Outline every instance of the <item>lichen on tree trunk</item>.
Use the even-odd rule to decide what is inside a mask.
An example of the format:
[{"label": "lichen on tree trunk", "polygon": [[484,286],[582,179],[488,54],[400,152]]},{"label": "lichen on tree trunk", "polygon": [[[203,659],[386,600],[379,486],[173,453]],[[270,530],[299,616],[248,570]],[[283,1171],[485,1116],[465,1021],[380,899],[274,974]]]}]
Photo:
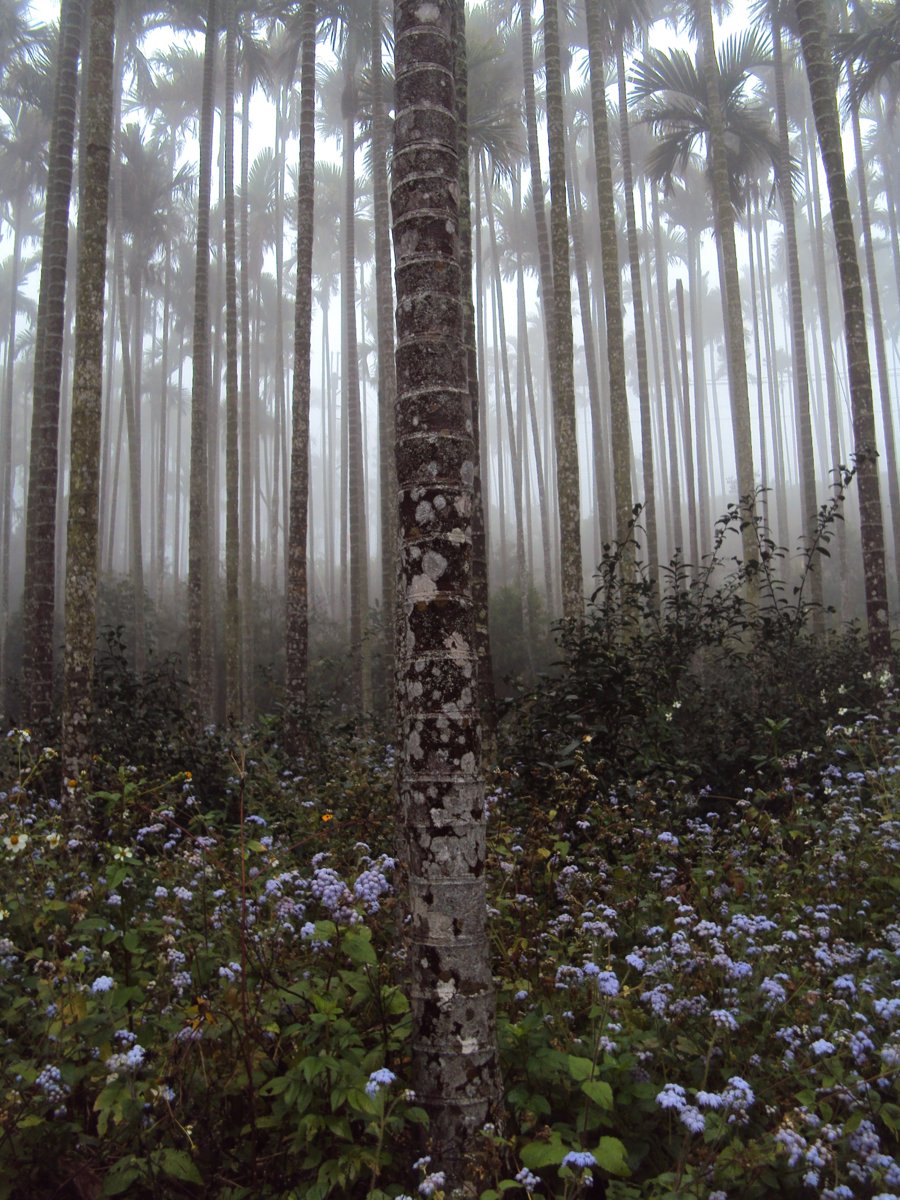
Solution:
[{"label": "lichen on tree trunk", "polygon": [[400,547],[398,607],[401,625],[398,673],[401,755],[399,788],[409,882],[411,999],[413,1018],[413,1086],[429,1113],[433,1160],[446,1171],[449,1187],[474,1180],[478,1171],[465,1157],[478,1145],[473,1133],[495,1116],[499,1095],[493,992],[486,927],[484,791],[480,765],[481,733],[476,704],[473,607],[471,597],[474,459],[460,288],[459,197],[453,31],[454,0],[395,0],[396,106],[392,202],[397,294],[397,441]]}]

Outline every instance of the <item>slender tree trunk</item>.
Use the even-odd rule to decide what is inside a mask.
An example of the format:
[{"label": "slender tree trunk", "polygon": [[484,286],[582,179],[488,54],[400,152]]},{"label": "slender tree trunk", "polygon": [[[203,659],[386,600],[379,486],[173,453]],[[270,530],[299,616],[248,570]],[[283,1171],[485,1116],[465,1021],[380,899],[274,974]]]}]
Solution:
[{"label": "slender tree trunk", "polygon": [[201,718],[207,719],[211,703],[211,665],[206,654],[209,594],[209,513],[207,496],[209,472],[207,449],[210,384],[209,375],[209,328],[210,205],[213,120],[213,90],[217,19],[217,0],[208,0],[206,15],[206,33],[200,123],[200,161],[196,247],[192,367],[189,538],[188,555],[188,622],[190,675]]},{"label": "slender tree trunk", "polygon": [[344,208],[342,224],[342,317],[344,325],[344,352],[342,401],[347,420],[350,596],[350,644],[353,699],[358,711],[366,715],[371,709],[371,651],[366,627],[368,615],[368,558],[365,499],[363,481],[363,434],[361,420],[356,312],[355,235],[354,225],[355,193],[354,138],[357,97],[354,75],[358,68],[357,57],[353,51],[357,36],[351,27],[344,68],[345,76],[343,103],[343,136]]},{"label": "slender tree trunk", "polygon": [[[381,595],[383,626],[381,645],[385,676],[390,694],[395,671],[397,542],[397,487],[394,457],[396,389],[393,302],[391,271],[389,187],[387,169],[389,141],[388,115],[384,96],[382,54],[382,0],[372,0],[371,18],[372,24],[373,196],[375,248],[376,327],[377,347],[381,558]],[[387,730],[392,737],[395,716],[393,705],[387,703]]]},{"label": "slender tree trunk", "polygon": [[8,717],[7,680],[7,632],[10,603],[10,549],[13,511],[12,464],[13,409],[15,352],[22,242],[21,221],[21,205],[13,207],[14,218],[9,327],[6,354],[3,407],[0,413],[0,506],[2,510],[0,521],[0,713]]},{"label": "slender tree trunk", "polygon": [[84,0],[62,0],[52,123],[51,129],[36,342],[29,477],[27,488],[23,658],[25,706],[31,723],[43,722],[51,715],[53,704],[55,582],[54,573],[60,391],[62,365],[69,216],[78,69]]},{"label": "slender tree trunk", "polygon": [[[253,441],[251,416],[254,408],[254,391],[251,384],[250,281],[252,270],[249,242],[249,140],[251,85],[248,57],[245,61],[243,77],[242,119],[240,242],[240,318],[241,322],[240,395],[240,432],[239,481],[240,503],[239,526],[239,582],[242,694],[244,716],[252,714],[254,651],[254,612],[252,572],[252,488],[251,449]],[[277,301],[276,322],[276,403],[284,404],[284,388],[282,330],[282,222],[277,223],[275,248]]]},{"label": "slender tree trunk", "polygon": [[632,449],[626,380],[623,311],[617,243],[617,217],[613,186],[606,92],[606,59],[599,6],[588,3],[586,9],[598,209],[606,318],[612,453],[616,522],[616,538],[625,555],[624,561],[628,570],[633,560],[631,525],[633,519],[631,483]]},{"label": "slender tree trunk", "polygon": [[645,318],[634,197],[634,188],[626,81],[627,75],[622,38],[618,36],[616,44],[620,149],[624,186],[632,307],[635,331],[635,350],[640,408],[643,504],[640,523],[646,533],[646,562],[654,592],[658,587],[658,544],[650,395]]},{"label": "slender tree trunk", "polygon": [[65,586],[65,644],[62,740],[62,759],[67,778],[76,778],[89,756],[95,650],[98,552],[98,507],[103,366],[103,333],[113,101],[114,0],[92,0],[90,10],[90,52],[87,95],[85,151],[79,209],[79,240],[76,297],[75,357],[72,400],[70,495],[68,513],[68,545]]},{"label": "slender tree trunk", "polygon": [[524,85],[525,117],[529,170],[538,249],[538,288],[543,317],[546,351],[552,374],[555,361],[555,341],[553,283],[553,265],[545,206],[545,193],[538,136],[532,18],[532,0],[518,0],[521,25],[522,65]]},{"label": "slender tree trunk", "polygon": [[[533,376],[528,337],[523,265],[519,255],[517,266],[518,348],[523,364],[523,373],[535,463],[535,475],[541,526],[541,541],[543,556],[544,586],[546,610],[548,615],[553,612],[553,581],[551,523],[549,514],[539,427],[535,401]],[[516,198],[516,210],[519,217],[518,225],[520,234],[524,223],[521,219],[521,189],[517,183]],[[525,461],[526,475],[530,475],[530,469]]]},{"label": "slender tree trunk", "polygon": [[577,618],[583,614],[583,573],[582,562],[579,469],[576,424],[568,217],[567,213],[565,127],[562,90],[558,0],[544,0],[544,17],[548,134],[550,154],[551,215],[556,366],[553,377],[553,387],[561,545],[561,559],[564,617]]},{"label": "slender tree trunk", "polygon": [[719,73],[715,49],[711,0],[703,0],[699,7],[700,25],[700,64],[705,86],[710,129],[709,146],[715,233],[720,252],[721,286],[726,333],[726,346],[741,521],[744,566],[748,573],[747,596],[752,602],[758,595],[756,572],[758,557],[754,471],[743,321],[734,229],[734,216],[729,183],[725,127],[719,88]]},{"label": "slender tree trunk", "polygon": [[[228,722],[240,721],[243,717],[241,655],[241,617],[239,595],[240,532],[238,506],[239,486],[238,435],[238,339],[235,200],[234,179],[234,95],[237,22],[234,0],[224,0],[225,50],[225,97],[224,108],[225,142],[224,212],[226,310],[225,314],[226,362],[225,408],[226,412],[225,465],[225,711]],[[244,442],[242,458],[246,459],[249,453],[249,442]],[[245,362],[248,348],[245,342],[242,349]]]},{"label": "slender tree trunk", "polygon": [[293,414],[291,454],[290,513],[287,541],[286,629],[285,644],[286,666],[286,744],[293,753],[302,746],[307,711],[308,683],[308,613],[307,526],[309,491],[309,416],[311,383],[312,265],[314,202],[315,120],[316,0],[304,0],[301,12],[300,147],[297,181],[298,226],[297,283],[295,303]]},{"label": "slender tree trunk", "polygon": [[[496,709],[489,621],[489,583],[487,557],[488,528],[484,504],[486,473],[486,439],[483,435],[486,400],[478,363],[484,365],[483,321],[476,333],[476,316],[473,304],[472,215],[468,144],[468,73],[466,51],[464,0],[456,0],[454,17],[456,24],[456,51],[454,66],[458,145],[460,266],[463,337],[466,359],[474,469],[472,508],[472,593],[478,698],[482,728],[482,752],[485,763],[493,763],[496,756]],[[476,286],[481,314],[481,224],[479,206],[478,162],[477,158],[475,182],[478,259],[478,280]]]},{"label": "slender tree trunk", "polygon": [[593,493],[596,509],[592,525],[600,531],[601,540],[605,542],[611,539],[612,516],[605,486],[609,459],[608,442],[604,435],[603,414],[595,335],[591,309],[591,292],[584,243],[582,212],[578,203],[573,160],[568,192],[571,212],[572,246],[578,294],[591,424],[591,445],[594,468]]},{"label": "slender tree trunk", "polygon": [[[799,447],[800,487],[802,520],[808,547],[816,545],[818,530],[815,467],[810,408],[809,376],[804,329],[803,306],[792,181],[787,109],[785,90],[779,0],[770,0],[770,9],[774,58],[775,104],[779,143],[779,195],[782,207],[789,282],[789,300],[792,359]],[[812,553],[808,560],[811,599],[813,604],[811,618],[813,634],[821,637],[825,630],[822,578],[822,557]]]},{"label": "slender tree trunk", "polygon": [[665,426],[666,430],[670,512],[669,520],[672,537],[671,551],[683,553],[684,545],[681,506],[681,494],[677,434],[674,407],[671,353],[668,316],[669,294],[667,260],[661,238],[661,221],[657,203],[655,190],[651,190],[651,219],[654,233],[660,349],[665,407]]},{"label": "slender tree trunk", "polygon": [[465,1159],[479,1156],[478,1130],[499,1117],[500,1095],[492,980],[486,924],[485,817],[479,725],[475,691],[474,626],[470,586],[472,567],[472,510],[475,459],[463,337],[459,248],[459,181],[457,113],[454,97],[454,0],[395,0],[397,91],[392,202],[397,294],[397,470],[400,493],[400,600],[404,632],[399,670],[401,748],[400,799],[409,875],[413,1085],[430,1118],[429,1139],[450,1191],[478,1173]]},{"label": "slender tree trunk", "polygon": [[[900,573],[900,481],[892,415],[892,402],[885,344],[884,330],[874,250],[868,194],[867,165],[863,149],[858,108],[851,104],[851,124],[857,168],[856,178],[859,195],[859,213],[862,232],[869,300],[871,333],[875,353],[876,369],[881,407],[889,506],[891,517],[894,578]],[[851,92],[853,87],[853,77],[851,73]]]},{"label": "slender tree trunk", "polygon": [[682,435],[685,459],[685,478],[687,497],[690,544],[690,558],[694,574],[698,571],[700,563],[698,525],[695,483],[693,443],[691,427],[690,383],[689,374],[684,295],[682,279],[678,278],[676,282],[676,297],[679,325],[679,335],[681,350],[682,407],[681,411]]},{"label": "slender tree trunk", "polygon": [[827,27],[823,0],[795,0],[801,46],[810,88],[815,123],[828,186],[843,303],[855,456],[858,485],[866,609],[870,652],[875,663],[887,662],[891,652],[890,624],[887,597],[883,524],[878,471],[878,455],[862,288],[845,173],[836,95],[836,80],[825,42]]}]

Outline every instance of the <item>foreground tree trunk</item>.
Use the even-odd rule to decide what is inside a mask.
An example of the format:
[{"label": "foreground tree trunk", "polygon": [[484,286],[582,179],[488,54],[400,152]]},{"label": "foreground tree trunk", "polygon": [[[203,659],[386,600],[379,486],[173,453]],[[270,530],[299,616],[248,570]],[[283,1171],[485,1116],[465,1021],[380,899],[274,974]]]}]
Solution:
[{"label": "foreground tree trunk", "polygon": [[871,377],[861,279],[844,165],[836,92],[836,79],[826,41],[826,19],[822,0],[795,0],[801,46],[810,88],[815,124],[828,187],[842,295],[855,459],[857,474],[867,623],[870,651],[875,662],[886,662],[892,652],[887,597],[883,521],[878,473],[878,458]]},{"label": "foreground tree trunk", "polygon": [[307,706],[308,620],[307,533],[309,489],[309,435],[310,373],[315,143],[315,66],[316,0],[304,0],[301,16],[300,154],[297,179],[298,235],[295,322],[292,431],[290,477],[290,512],[286,541],[286,625],[285,646],[286,668],[285,696],[286,710],[286,744],[293,753],[300,748]]},{"label": "foreground tree trunk", "polygon": [[63,0],[61,7],[58,58],[50,145],[35,356],[30,465],[27,494],[24,611],[24,687],[26,710],[32,723],[44,720],[51,715],[53,694],[55,575],[55,527],[58,468],[59,412],[64,330],[64,312],[78,65],[84,0]]},{"label": "foreground tree trunk", "polygon": [[476,1130],[495,1117],[500,1098],[492,981],[486,927],[484,788],[480,769],[481,737],[475,697],[474,625],[471,595],[474,461],[460,290],[457,124],[454,90],[454,0],[395,0],[396,113],[392,201],[397,300],[397,447],[400,543],[398,606],[402,628],[398,674],[401,759],[399,788],[409,876],[413,1086],[430,1115],[431,1154],[447,1175],[448,1189],[477,1178],[477,1168],[465,1162],[467,1151],[477,1150]]},{"label": "foreground tree trunk", "polygon": [[104,311],[112,124],[114,0],[92,0],[90,54],[86,113],[86,156],[82,169],[76,299],[75,352],[72,399],[70,476],[65,593],[65,646],[62,755],[66,777],[75,777],[88,756],[95,653],[98,535],[98,497],[100,449]]}]

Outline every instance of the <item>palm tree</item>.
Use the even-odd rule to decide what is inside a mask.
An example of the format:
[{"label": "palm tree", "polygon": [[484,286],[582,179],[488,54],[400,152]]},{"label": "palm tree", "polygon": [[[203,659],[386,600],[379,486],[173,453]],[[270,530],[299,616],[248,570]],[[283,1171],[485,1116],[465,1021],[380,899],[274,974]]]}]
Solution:
[{"label": "palm tree", "polygon": [[658,544],[650,390],[647,353],[647,338],[634,195],[634,185],[625,54],[649,20],[644,0],[621,0],[615,7],[612,25],[616,63],[619,117],[619,150],[623,176],[628,253],[640,413],[643,502],[641,522],[646,540],[646,559],[651,585],[655,589],[658,582]]},{"label": "palm tree", "polygon": [[537,127],[537,111],[534,80],[535,72],[532,23],[532,0],[519,0],[522,50],[522,72],[524,84],[525,112],[529,167],[538,249],[539,294],[544,314],[544,327],[548,358],[554,373],[555,353],[554,332],[553,269],[544,199],[544,187]]},{"label": "palm tree", "polygon": [[892,402],[885,341],[885,334],[876,266],[868,178],[868,168],[864,153],[859,109],[860,101],[853,67],[848,64],[850,118],[856,162],[856,177],[859,199],[858,211],[863,237],[863,246],[870,307],[870,319],[882,416],[882,424],[887,472],[889,505],[892,526],[895,575],[900,569],[900,477],[894,432]]},{"label": "palm tree", "polygon": [[114,0],[91,0],[90,51],[87,87],[88,108],[85,113],[87,158],[82,164],[76,304],[75,353],[72,395],[70,476],[65,591],[65,647],[62,737],[62,759],[67,776],[76,778],[88,755],[95,652],[98,543],[98,491],[100,452],[104,306],[113,102]]},{"label": "palm tree", "polygon": [[197,213],[192,368],[189,539],[188,560],[188,609],[189,665],[192,684],[202,717],[208,713],[211,696],[211,684],[208,639],[209,554],[208,465],[207,453],[209,388],[209,310],[210,212],[215,52],[217,25],[217,0],[208,0],[207,8],[200,124],[198,209]]},{"label": "palm tree", "polygon": [[647,170],[652,178],[665,180],[669,187],[677,171],[684,170],[700,145],[704,148],[713,207],[725,325],[735,456],[742,521],[743,557],[751,576],[750,592],[755,588],[753,570],[758,554],[755,513],[755,486],[743,323],[734,234],[734,209],[739,200],[743,182],[759,164],[778,171],[777,145],[761,108],[744,88],[751,74],[768,61],[767,47],[755,33],[729,38],[717,58],[708,2],[700,4],[700,70],[685,51],[651,52],[634,69],[634,98],[643,105],[642,117],[660,139],[647,158]]},{"label": "palm tree", "polygon": [[844,62],[853,75],[853,94],[857,103],[881,90],[889,111],[895,109],[900,95],[900,13],[894,0],[872,0],[868,4],[854,3],[850,8],[852,28],[835,36],[833,40],[838,58]]},{"label": "palm tree", "polygon": [[[629,547],[632,512],[631,478],[632,450],[625,368],[624,327],[622,308],[620,266],[618,256],[616,217],[606,94],[607,72],[607,48],[613,38],[609,22],[604,22],[600,6],[588,4],[586,8],[598,208],[606,317],[609,393],[616,521],[615,532],[617,542],[624,548]],[[630,549],[625,549],[626,563],[631,560]]]},{"label": "palm tree", "polygon": [[474,165],[477,246],[481,244],[481,175],[486,170],[505,172],[520,152],[517,91],[506,37],[501,37],[487,15],[472,30],[462,2],[457,0],[457,49],[455,76],[458,117],[460,184],[460,232],[464,339],[466,347],[475,460],[473,495],[473,572],[472,581],[479,697],[483,727],[483,752],[485,762],[494,760],[497,720],[489,624],[488,533],[484,501],[488,452],[484,375],[486,368],[483,341],[483,289],[479,283],[483,260],[479,250],[476,277],[477,313],[473,306],[472,191],[470,184],[470,163]]},{"label": "palm tree", "polygon": [[366,629],[368,614],[368,555],[363,463],[363,441],[358,360],[355,225],[355,127],[360,104],[357,77],[361,72],[367,43],[365,23],[370,14],[370,0],[345,0],[339,0],[333,38],[341,60],[332,78],[340,81],[341,138],[344,191],[343,216],[341,225],[342,247],[341,295],[342,299],[342,359],[341,382],[342,409],[347,421],[350,591],[350,640],[352,684],[355,704],[361,712],[368,713],[371,707],[371,649]]},{"label": "palm tree", "polygon": [[[238,581],[241,534],[245,532],[239,528],[238,498],[239,493],[238,428],[238,335],[234,153],[234,102],[236,61],[237,19],[235,0],[225,0],[224,18],[225,34],[225,64],[224,137],[225,141],[224,186],[225,270],[226,296],[226,387],[225,392],[226,428],[225,669],[226,714],[232,721],[243,716],[241,652],[241,612]],[[249,344],[246,338],[241,345],[241,361],[249,366]],[[241,462],[245,462],[250,454],[250,443],[248,438],[242,447]],[[242,274],[248,277],[248,262],[242,261]]]},{"label": "palm tree", "polygon": [[48,129],[40,110],[18,101],[3,104],[15,136],[0,138],[0,178],[3,182],[0,198],[0,213],[13,231],[12,255],[8,261],[8,286],[4,286],[3,293],[8,299],[6,354],[2,402],[0,406],[0,631],[0,688],[0,711],[6,711],[6,630],[10,599],[10,545],[12,532],[13,500],[12,448],[14,429],[14,378],[17,354],[17,318],[26,299],[21,289],[24,274],[23,249],[26,239],[37,232],[36,214],[32,207],[35,194],[44,184],[46,176],[45,153]]},{"label": "palm tree", "polygon": [[576,427],[572,322],[566,175],[565,126],[562,90],[558,0],[544,0],[545,57],[551,200],[551,245],[553,268],[555,363],[553,389],[561,542],[561,564],[564,617],[577,618],[583,613],[583,601],[579,469]]},{"label": "palm tree", "polygon": [[[818,517],[810,399],[809,375],[804,332],[803,305],[793,192],[794,183],[790,149],[782,38],[781,0],[767,0],[773,51],[775,106],[779,148],[778,192],[781,203],[788,265],[791,344],[800,471],[802,520],[809,548],[817,544]],[[821,558],[811,558],[809,562],[813,611],[812,621],[814,632],[819,635],[825,632],[821,567]]]},{"label": "palm tree", "polygon": [[827,24],[823,0],[795,0],[798,30],[809,84],[816,130],[828,188],[842,293],[855,457],[857,470],[866,610],[870,652],[875,663],[888,661],[891,651],[890,627],[886,581],[883,524],[877,464],[878,457],[871,378],[861,280],[845,172],[836,94],[836,75],[826,48]]},{"label": "palm tree", "polygon": [[26,705],[32,722],[43,721],[51,715],[53,689],[56,525],[59,414],[65,310],[65,292],[78,66],[84,0],[62,0],[52,127],[51,132],[36,345],[30,461],[26,523],[26,549],[24,601],[24,676]]},{"label": "palm tree", "polygon": [[475,671],[471,592],[471,520],[474,467],[463,343],[458,239],[458,132],[453,83],[456,0],[395,0],[396,111],[392,201],[397,297],[397,470],[400,493],[400,590],[402,634],[399,640],[400,796],[409,877],[411,990],[414,1088],[430,1115],[429,1138],[453,1189],[470,1177],[466,1164],[478,1129],[497,1116],[500,1096],[492,980],[486,926],[484,804],[479,723],[473,686]]},{"label": "palm tree", "polygon": [[[396,475],[394,461],[396,382],[394,355],[393,287],[391,278],[390,217],[388,171],[389,129],[382,60],[383,20],[383,0],[372,0],[371,18],[372,163],[375,249],[376,324],[377,347],[381,557],[381,597],[383,618],[382,651],[385,679],[394,678],[395,616],[395,598],[397,559]],[[388,728],[393,728],[393,705],[388,705]]]},{"label": "palm tree", "polygon": [[309,493],[309,441],[310,363],[312,307],[315,164],[315,104],[316,0],[304,0],[301,12],[301,67],[300,158],[297,177],[297,203],[298,237],[295,315],[293,411],[290,488],[290,518],[287,535],[285,660],[286,739],[289,748],[296,750],[300,744],[307,708],[308,621],[307,528]]}]

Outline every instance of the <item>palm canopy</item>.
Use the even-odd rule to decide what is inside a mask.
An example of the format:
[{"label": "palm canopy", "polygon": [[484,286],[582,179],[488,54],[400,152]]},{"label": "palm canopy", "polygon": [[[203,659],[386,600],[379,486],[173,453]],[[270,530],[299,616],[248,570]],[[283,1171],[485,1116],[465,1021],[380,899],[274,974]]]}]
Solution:
[{"label": "palm canopy", "polygon": [[882,88],[889,112],[895,112],[900,95],[900,7],[895,0],[877,0],[871,4],[856,3],[852,7],[852,29],[835,37],[835,55],[838,62],[846,65],[851,71],[850,101],[857,105],[865,98]]},{"label": "palm canopy", "polygon": [[486,156],[495,175],[510,176],[515,165],[525,154],[525,144],[523,123],[521,74],[517,47],[512,42],[509,30],[499,31],[496,23],[483,11],[475,10],[468,16],[466,30],[468,82],[468,135],[470,151],[477,156]]},{"label": "palm canopy", "polygon": [[[666,191],[698,161],[708,161],[710,125],[705,84],[692,57],[680,48],[667,52],[651,50],[632,68],[633,100],[641,121],[649,126],[657,140],[646,157],[645,169],[650,178],[663,183]],[[772,173],[779,180],[779,147],[772,128],[770,110],[759,102],[758,89],[749,85],[756,72],[770,62],[768,41],[758,32],[748,30],[725,40],[718,52],[720,94],[725,121],[731,199],[737,208],[744,208],[750,186]]]}]

